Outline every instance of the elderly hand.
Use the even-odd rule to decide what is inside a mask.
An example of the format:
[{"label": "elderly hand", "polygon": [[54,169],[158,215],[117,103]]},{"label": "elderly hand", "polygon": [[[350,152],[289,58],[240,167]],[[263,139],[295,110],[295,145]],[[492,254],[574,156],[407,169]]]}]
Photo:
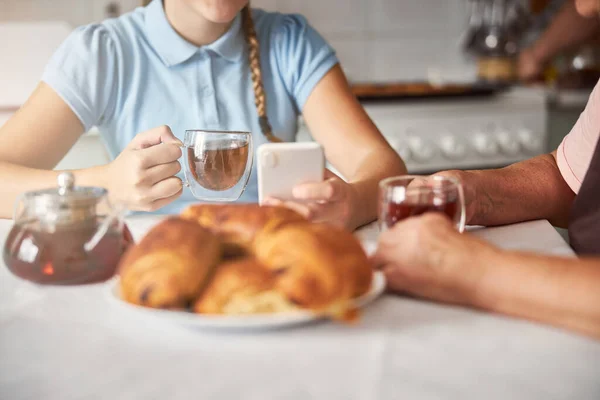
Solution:
[{"label": "elderly hand", "polygon": [[535,80],[539,78],[542,74],[544,68],[544,64],[537,58],[534,52],[530,47],[521,51],[519,55],[518,64],[518,75],[520,80],[527,82]]},{"label": "elderly hand", "polygon": [[383,270],[387,277],[388,289],[434,300],[459,304],[472,304],[471,298],[486,266],[476,264],[477,256],[483,252],[496,251],[488,245],[468,235],[458,233],[450,220],[442,214],[428,213],[421,216],[407,219],[398,223],[391,229],[381,234],[376,252],[372,257],[373,264]]},{"label": "elderly hand", "polygon": [[462,184],[464,196],[466,219],[465,217],[466,224],[472,223],[477,213],[486,208],[489,201],[484,194],[479,192],[477,186],[473,178],[473,173],[469,171],[453,170],[437,172],[435,175],[453,178],[460,182]]},{"label": "elderly hand", "polygon": [[287,207],[299,213],[308,219],[315,222],[324,222],[350,229],[356,228],[352,218],[357,196],[352,186],[331,172],[326,169],[326,179],[322,182],[307,183],[296,186],[293,190],[294,200],[284,200],[273,198],[267,198],[262,203],[266,205],[279,205]]}]

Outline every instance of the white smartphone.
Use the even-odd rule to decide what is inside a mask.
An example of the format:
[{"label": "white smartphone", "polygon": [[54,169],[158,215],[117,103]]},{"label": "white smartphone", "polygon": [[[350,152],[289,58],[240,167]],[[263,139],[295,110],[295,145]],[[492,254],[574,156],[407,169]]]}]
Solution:
[{"label": "white smartphone", "polygon": [[289,200],[293,198],[292,191],[296,185],[309,182],[320,182],[324,180],[325,159],[323,149],[317,142],[305,142],[297,143],[266,143],[257,148],[257,171],[259,199],[260,205],[266,197],[273,197],[284,200]]}]

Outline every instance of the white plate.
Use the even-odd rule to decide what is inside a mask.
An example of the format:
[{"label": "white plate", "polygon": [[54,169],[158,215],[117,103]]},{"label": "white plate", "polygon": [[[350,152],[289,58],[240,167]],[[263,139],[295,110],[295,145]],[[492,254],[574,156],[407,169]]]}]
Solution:
[{"label": "white plate", "polygon": [[[110,301],[125,310],[134,311],[139,315],[161,319],[166,322],[195,328],[233,330],[264,330],[281,328],[304,324],[321,319],[324,317],[305,311],[299,311],[291,313],[271,314],[239,315],[234,316],[228,315],[219,315],[197,314],[189,312],[155,309],[128,303],[121,298],[118,278],[107,284],[107,296]],[[369,292],[355,300],[356,307],[363,307],[372,302],[384,292],[386,284],[385,277],[381,271],[375,271],[373,277],[372,286]]]}]

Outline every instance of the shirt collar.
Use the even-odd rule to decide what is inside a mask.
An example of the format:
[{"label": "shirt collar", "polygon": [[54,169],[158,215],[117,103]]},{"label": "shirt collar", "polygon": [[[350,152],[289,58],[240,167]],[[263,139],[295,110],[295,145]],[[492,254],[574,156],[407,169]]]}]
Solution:
[{"label": "shirt collar", "polygon": [[241,13],[238,13],[228,31],[211,44],[204,46],[204,48],[214,51],[214,52],[227,60],[232,62],[239,61],[244,53],[245,49],[245,40],[243,32],[241,28]]},{"label": "shirt collar", "polygon": [[241,58],[244,51],[245,43],[241,26],[241,16],[239,12],[232,25],[228,31],[218,39],[210,44],[200,48],[187,41],[178,34],[170,24],[164,11],[162,0],[154,0],[145,8],[145,26],[146,34],[152,46],[167,65],[172,66],[185,62],[199,50],[203,48],[210,50],[229,61],[233,62],[237,61]]}]

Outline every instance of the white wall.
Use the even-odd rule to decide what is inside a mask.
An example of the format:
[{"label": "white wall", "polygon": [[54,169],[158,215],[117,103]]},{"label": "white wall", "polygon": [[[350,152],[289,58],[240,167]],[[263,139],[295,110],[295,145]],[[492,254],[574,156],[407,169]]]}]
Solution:
[{"label": "white wall", "polygon": [[306,16],[313,25],[336,49],[350,79],[356,81],[386,81],[427,79],[429,73],[440,73],[451,80],[461,80],[473,77],[475,71],[472,63],[465,59],[460,51],[459,42],[460,36],[466,26],[465,0],[252,0],[252,5],[283,12],[298,12]]},{"label": "white wall", "polygon": [[123,12],[126,12],[141,4],[141,0],[0,0],[0,21],[64,20],[73,26],[77,26],[104,19],[106,16],[105,12],[106,6],[110,3],[117,3]]},{"label": "white wall", "polygon": [[[349,78],[354,81],[386,81],[427,79],[429,73],[440,74],[450,80],[473,79],[475,71],[473,64],[464,59],[458,44],[460,34],[466,26],[464,0],[252,0],[252,6],[289,13],[297,12],[305,15],[317,30],[323,34],[336,50]],[[112,0],[0,0],[0,21],[13,20],[65,20],[74,26],[104,19],[106,7]],[[141,0],[113,0],[120,6],[122,12],[126,12],[141,4]]]}]

